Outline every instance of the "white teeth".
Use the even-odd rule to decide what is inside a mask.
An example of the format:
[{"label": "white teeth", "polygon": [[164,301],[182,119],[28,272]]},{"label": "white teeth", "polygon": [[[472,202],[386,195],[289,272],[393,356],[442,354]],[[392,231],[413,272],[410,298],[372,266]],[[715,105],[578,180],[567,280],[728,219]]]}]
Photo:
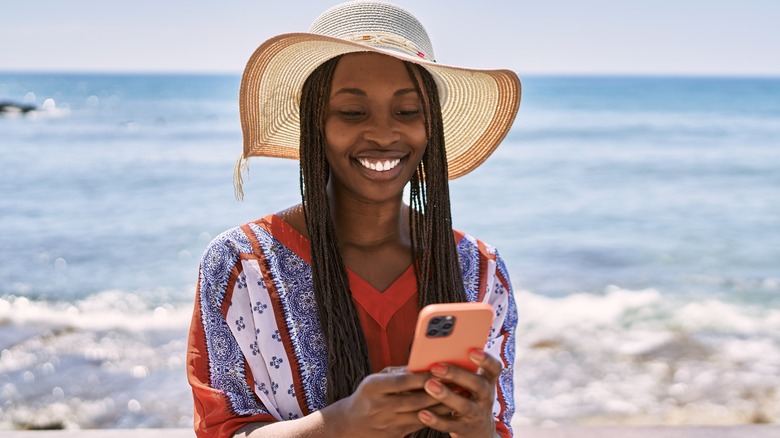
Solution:
[{"label": "white teeth", "polygon": [[363,157],[358,160],[364,167],[380,172],[389,170],[395,167],[399,164],[401,160],[397,159],[380,161],[372,161]]}]

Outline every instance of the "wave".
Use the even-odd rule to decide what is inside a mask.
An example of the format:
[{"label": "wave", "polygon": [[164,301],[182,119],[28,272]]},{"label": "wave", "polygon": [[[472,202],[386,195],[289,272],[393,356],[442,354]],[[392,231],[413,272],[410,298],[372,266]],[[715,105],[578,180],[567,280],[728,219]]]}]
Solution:
[{"label": "wave", "polygon": [[193,303],[166,304],[152,305],[139,294],[117,290],[109,290],[72,302],[40,300],[32,300],[22,296],[11,296],[0,299],[0,324],[31,325],[44,325],[63,328],[95,331],[117,329],[138,332],[153,330],[186,329],[190,321]]},{"label": "wave", "polygon": [[150,427],[186,427],[192,424],[190,393],[185,378],[184,356],[187,332],[192,310],[192,303],[154,305],[147,302],[138,294],[114,290],[103,292],[73,303],[32,300],[22,297],[5,297],[0,299],[0,429],[12,429]]},{"label": "wave", "polygon": [[578,423],[711,424],[736,424],[779,421],[780,415],[780,330],[780,310],[756,305],[743,305],[710,298],[696,301],[668,297],[653,289],[630,291],[611,286],[601,295],[577,294],[558,299],[521,292],[517,295],[520,320],[516,369],[516,399],[519,411],[514,421],[520,424]]},{"label": "wave", "polygon": [[[635,423],[656,424],[777,422],[780,414],[780,309],[755,304],[743,304],[710,298],[697,299],[666,296],[657,289],[629,290],[613,286],[598,294],[583,293],[554,298],[523,290],[516,292],[519,315],[515,375],[516,425]],[[185,376],[186,339],[193,303],[151,304],[142,294],[112,290],[70,303],[7,296],[0,299],[0,429],[51,428],[190,427],[192,420],[192,400]]]}]

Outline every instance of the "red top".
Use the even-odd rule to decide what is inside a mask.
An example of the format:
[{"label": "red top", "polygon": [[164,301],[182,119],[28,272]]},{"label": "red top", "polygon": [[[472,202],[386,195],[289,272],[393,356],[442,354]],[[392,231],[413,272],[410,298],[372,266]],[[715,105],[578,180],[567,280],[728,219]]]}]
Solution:
[{"label": "red top", "polygon": [[[418,312],[417,305],[417,285],[413,266],[410,265],[385,291],[379,291],[353,271],[347,268],[348,279],[353,298],[367,343],[372,372],[377,372],[388,366],[405,366],[408,360]],[[278,216],[273,216],[270,225],[271,234],[275,236],[279,242],[287,247],[311,265],[310,241]]]}]

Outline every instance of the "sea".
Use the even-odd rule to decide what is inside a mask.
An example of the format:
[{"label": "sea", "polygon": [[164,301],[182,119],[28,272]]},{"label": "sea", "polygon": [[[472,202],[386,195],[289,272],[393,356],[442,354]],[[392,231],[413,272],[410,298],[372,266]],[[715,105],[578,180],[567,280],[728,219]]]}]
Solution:
[{"label": "sea", "polygon": [[[523,98],[517,120],[501,146],[479,169],[450,183],[455,227],[496,246],[508,266],[519,313],[515,369],[515,425],[630,424],[722,424],[777,423],[780,415],[780,77],[565,76],[522,76]],[[239,75],[26,73],[0,73],[0,101],[36,106],[28,113],[5,111],[0,117],[0,429],[192,427],[192,397],[185,375],[185,352],[200,257],[208,242],[223,231],[300,202],[297,161],[280,159],[252,159],[241,203],[234,198],[232,172],[242,144],[238,110]]]}]

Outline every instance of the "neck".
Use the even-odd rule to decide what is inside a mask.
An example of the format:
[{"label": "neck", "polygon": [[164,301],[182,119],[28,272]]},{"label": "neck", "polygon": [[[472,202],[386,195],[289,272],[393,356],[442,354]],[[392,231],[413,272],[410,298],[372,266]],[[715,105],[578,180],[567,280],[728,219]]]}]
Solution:
[{"label": "neck", "polygon": [[403,202],[401,197],[378,203],[369,203],[339,195],[329,189],[330,209],[336,232],[340,245],[358,247],[367,249],[374,247],[396,243],[410,244],[408,217],[408,207]]}]

